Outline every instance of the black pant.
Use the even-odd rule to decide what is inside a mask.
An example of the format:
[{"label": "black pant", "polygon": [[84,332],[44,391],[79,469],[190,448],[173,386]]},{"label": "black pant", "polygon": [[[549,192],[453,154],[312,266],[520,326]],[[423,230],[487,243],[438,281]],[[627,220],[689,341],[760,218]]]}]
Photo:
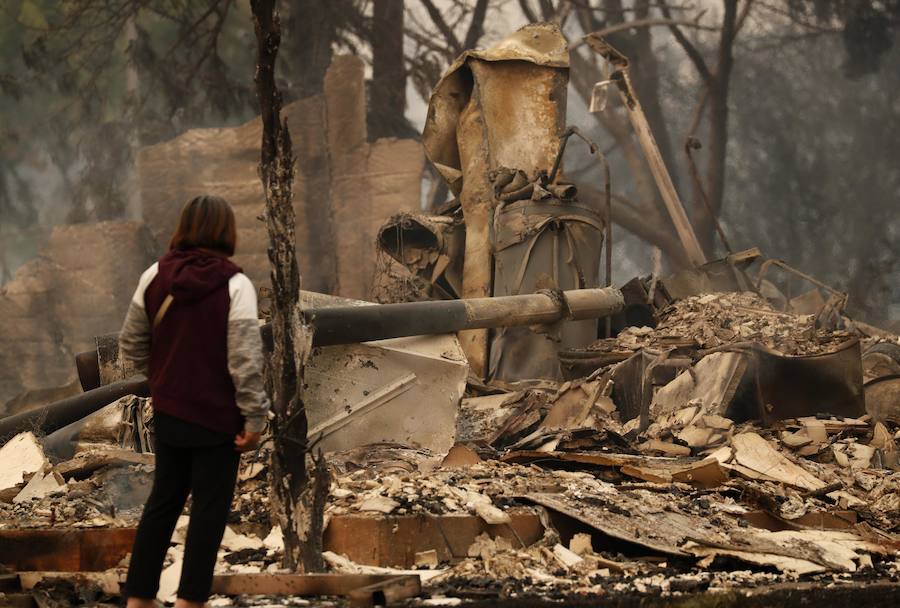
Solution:
[{"label": "black pant", "polygon": [[138,528],[132,554],[126,585],[127,597],[156,598],[162,566],[177,520],[183,510],[188,494],[193,496],[180,583],[177,594],[180,599],[205,603],[209,595],[216,558],[230,510],[239,462],[239,455],[234,448],[233,439],[216,445],[185,446],[182,441],[167,442],[166,437],[156,433],[156,463],[153,487]]}]

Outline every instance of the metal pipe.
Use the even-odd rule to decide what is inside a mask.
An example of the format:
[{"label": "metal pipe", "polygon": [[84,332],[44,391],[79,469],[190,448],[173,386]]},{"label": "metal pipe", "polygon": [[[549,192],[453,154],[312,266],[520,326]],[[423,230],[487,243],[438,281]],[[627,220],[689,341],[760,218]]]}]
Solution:
[{"label": "metal pipe", "polygon": [[713,223],[720,239],[728,254],[734,253],[718,218],[714,211],[704,188],[701,177],[692,153],[693,150],[698,150],[702,148],[700,141],[696,137],[690,136],[685,141],[684,149],[688,160],[690,170],[690,174],[699,198],[703,204],[706,212]]},{"label": "metal pipe", "polygon": [[142,378],[117,382],[91,390],[82,394],[49,404],[38,408],[0,419],[0,444],[19,433],[31,430],[39,430],[45,433],[50,433],[77,421],[124,396],[129,395],[148,396],[149,392],[146,380]]},{"label": "metal pipe", "polygon": [[624,300],[620,291],[612,287],[487,298],[417,302],[355,307],[336,307],[303,311],[307,322],[313,327],[313,345],[320,346],[353,343],[409,336],[448,333],[464,330],[554,323],[568,319],[577,320],[606,317],[624,309]]},{"label": "metal pipe", "polygon": [[97,349],[75,354],[76,369],[83,392],[89,391],[102,385],[102,381],[100,371],[99,354]]}]

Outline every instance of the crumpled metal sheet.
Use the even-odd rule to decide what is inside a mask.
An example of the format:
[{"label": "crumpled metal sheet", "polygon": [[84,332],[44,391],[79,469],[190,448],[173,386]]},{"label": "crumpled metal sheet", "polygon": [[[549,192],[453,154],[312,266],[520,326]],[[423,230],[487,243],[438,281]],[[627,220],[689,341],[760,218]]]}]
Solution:
[{"label": "crumpled metal sheet", "polygon": [[[523,294],[546,288],[572,289],[598,286],[604,222],[594,209],[574,202],[575,188],[546,183],[560,153],[565,121],[569,58],[567,43],[557,24],[528,25],[488,50],[466,51],[450,68],[438,84],[431,98],[423,138],[426,154],[458,197],[464,214],[466,233],[461,298]],[[548,333],[536,333],[525,327],[495,331],[489,343],[486,331],[463,332],[459,335],[474,373],[498,379],[559,378],[560,372],[557,356],[560,343],[568,347],[586,345],[596,337],[596,321],[562,323]]]},{"label": "crumpled metal sheet", "polygon": [[756,362],[756,387],[760,408],[759,417],[767,424],[778,419],[793,418],[821,413],[851,417],[858,417],[866,414],[860,346],[859,340],[855,338],[847,341],[833,351],[821,354],[802,356],[787,356],[758,345],[753,348]]},{"label": "crumpled metal sheet", "polygon": [[500,61],[490,62],[474,59],[467,63],[475,77],[477,93],[476,97],[481,109],[485,125],[486,147],[491,170],[507,167],[521,170],[534,180],[540,172],[549,172],[560,150],[560,136],[565,130],[568,71],[520,61]]},{"label": "crumpled metal sheet", "polygon": [[468,368],[465,357],[455,336],[449,335],[421,336],[315,348],[305,370],[304,395],[309,426],[309,437],[325,452],[345,450],[372,443],[394,443],[446,453],[455,442],[458,407],[465,390]]},{"label": "crumpled metal sheet", "polygon": [[[470,59],[486,62],[503,62],[526,63],[547,68],[557,68],[567,72],[569,65],[569,56],[567,43],[557,25],[544,23],[527,25],[489,49],[466,51],[452,64],[436,86],[429,102],[429,108],[423,133],[423,141],[427,156],[451,187],[452,192],[457,195],[461,192],[463,171],[457,139],[457,131],[463,111],[471,98],[475,84],[473,74],[468,64]],[[523,88],[524,82],[517,82],[508,95],[523,106],[542,101],[548,105],[558,104],[558,100],[530,96]],[[513,116],[508,116],[507,120],[513,128],[522,128],[522,124],[512,120]],[[565,110],[565,81],[561,88],[563,113]],[[510,67],[510,71],[529,71],[524,66]],[[551,75],[555,70],[547,70]]]},{"label": "crumpled metal sheet", "polygon": [[[499,201],[491,175],[502,167],[520,170],[531,180],[552,167],[558,152],[565,119],[565,99],[568,74],[568,45],[557,25],[535,24],[525,27],[489,49],[467,51],[455,62],[437,85],[430,101],[423,138],[426,154],[461,202],[466,226],[461,298],[473,298],[497,295],[492,288],[493,264],[491,237],[492,214]],[[489,340],[487,330],[469,330],[458,334],[474,374],[484,378],[488,365]]]}]

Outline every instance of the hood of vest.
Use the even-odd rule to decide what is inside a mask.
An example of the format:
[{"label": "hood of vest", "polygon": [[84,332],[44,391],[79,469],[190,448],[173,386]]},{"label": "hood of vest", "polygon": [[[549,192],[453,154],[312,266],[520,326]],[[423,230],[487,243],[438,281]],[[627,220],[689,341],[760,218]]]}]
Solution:
[{"label": "hood of vest", "polygon": [[201,300],[214,291],[226,285],[233,276],[242,270],[227,258],[212,253],[196,249],[170,250],[159,261],[159,275],[166,285],[170,286],[169,290],[176,302],[192,302]]}]

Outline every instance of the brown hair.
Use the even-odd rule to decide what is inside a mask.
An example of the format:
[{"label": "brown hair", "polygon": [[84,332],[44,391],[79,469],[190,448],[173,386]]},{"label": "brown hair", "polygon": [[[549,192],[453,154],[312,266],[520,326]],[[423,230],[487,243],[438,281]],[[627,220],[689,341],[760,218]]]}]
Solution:
[{"label": "brown hair", "polygon": [[236,225],[233,210],[227,201],[220,197],[208,195],[202,195],[192,199],[183,207],[178,225],[169,245],[169,249],[181,249],[202,248],[215,250],[230,256],[234,255],[236,244]]}]

